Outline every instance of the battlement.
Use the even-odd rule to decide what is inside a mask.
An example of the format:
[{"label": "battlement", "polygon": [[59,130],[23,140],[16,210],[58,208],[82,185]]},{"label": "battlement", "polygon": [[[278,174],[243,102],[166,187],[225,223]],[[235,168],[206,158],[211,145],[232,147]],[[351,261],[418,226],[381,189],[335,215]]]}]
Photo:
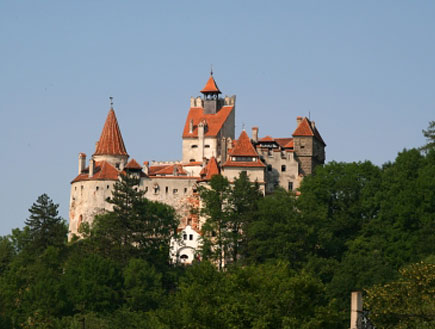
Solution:
[{"label": "battlement", "polygon": [[[225,106],[234,106],[236,101],[236,95],[228,96],[227,95],[223,98],[220,98],[218,99],[220,107]],[[197,97],[191,97],[190,102],[190,107],[193,108],[198,107],[203,108],[204,106],[204,99],[199,96]]]},{"label": "battlement", "polygon": [[175,160],[177,161],[154,161],[154,159],[151,163],[151,166],[166,165],[181,164],[181,161]]}]

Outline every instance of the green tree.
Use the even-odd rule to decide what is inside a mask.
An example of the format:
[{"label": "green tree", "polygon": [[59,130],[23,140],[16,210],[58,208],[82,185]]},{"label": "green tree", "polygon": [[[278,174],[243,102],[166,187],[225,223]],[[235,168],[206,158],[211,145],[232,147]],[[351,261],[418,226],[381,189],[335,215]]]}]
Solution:
[{"label": "green tree", "polygon": [[62,278],[66,291],[69,300],[72,304],[72,311],[83,314],[89,312],[111,312],[115,310],[120,306],[122,298],[122,274],[119,264],[95,254],[91,254],[85,257],[77,254],[69,258],[65,266],[64,273]]},{"label": "green tree", "polygon": [[202,250],[202,254],[205,259],[209,259],[217,262],[219,270],[222,270],[224,263],[225,255],[228,255],[230,245],[227,236],[230,213],[229,194],[230,196],[230,185],[228,180],[224,177],[220,175],[214,175],[210,181],[209,187],[201,187],[199,191],[201,199],[204,204],[203,208],[201,210],[201,214],[206,217],[206,221],[202,228],[203,233]]},{"label": "green tree", "polygon": [[164,292],[162,285],[162,275],[156,271],[156,269],[148,263],[140,259],[131,259],[124,271],[124,286],[126,303],[130,310],[143,312],[155,309],[160,305]]},{"label": "green tree", "polygon": [[384,329],[392,328],[403,329],[413,328],[424,329],[435,328],[435,264],[420,262],[400,269],[400,276],[398,280],[384,285],[379,285],[367,290],[367,296],[365,300],[366,306],[370,311],[370,318],[377,328]]},{"label": "green tree", "polygon": [[427,130],[422,130],[423,134],[427,141],[426,145],[423,146],[419,149],[427,152],[431,150],[435,150],[435,121],[430,121]]},{"label": "green tree", "polygon": [[310,238],[309,228],[300,219],[300,215],[296,208],[296,202],[294,194],[283,189],[278,189],[272,194],[267,196],[259,201],[255,220],[250,222],[246,229],[247,245],[245,255],[248,263],[262,263],[271,260],[279,259],[288,261],[294,267],[300,266],[309,252]]},{"label": "green tree", "polygon": [[231,186],[228,197],[229,209],[229,214],[226,233],[229,244],[229,253],[228,258],[231,263],[236,263],[239,259],[243,251],[247,246],[247,241],[246,232],[250,223],[252,223],[256,214],[257,206],[258,201],[262,198],[258,183],[251,183],[246,172],[242,171],[239,176],[234,180],[234,184]]},{"label": "green tree", "polygon": [[359,233],[364,224],[376,217],[379,210],[379,205],[375,195],[379,188],[381,180],[381,169],[368,162],[360,163],[343,163],[331,162],[324,166],[316,168],[315,174],[304,178],[300,188],[301,195],[298,199],[298,208],[301,213],[301,221],[313,229],[315,236],[315,243],[312,247],[313,252],[320,257],[328,258],[332,257],[339,260],[347,249],[346,242],[356,237]]},{"label": "green tree", "polygon": [[91,236],[94,242],[94,247],[105,256],[126,264],[131,257],[144,258],[151,262],[163,264],[168,262],[170,238],[176,233],[178,222],[173,208],[162,203],[150,201],[143,197],[143,191],[138,190],[139,178],[131,174],[121,175],[120,181],[115,184],[112,198],[108,201],[113,204],[113,210],[102,215],[96,217]]},{"label": "green tree", "polygon": [[36,202],[31,207],[29,210],[30,214],[29,218],[24,223],[29,227],[30,235],[30,248],[33,250],[40,250],[45,248],[48,246],[59,246],[64,245],[66,240],[67,228],[65,222],[58,214],[58,209],[59,205],[54,203],[48,196],[47,194],[43,194],[38,197]]}]

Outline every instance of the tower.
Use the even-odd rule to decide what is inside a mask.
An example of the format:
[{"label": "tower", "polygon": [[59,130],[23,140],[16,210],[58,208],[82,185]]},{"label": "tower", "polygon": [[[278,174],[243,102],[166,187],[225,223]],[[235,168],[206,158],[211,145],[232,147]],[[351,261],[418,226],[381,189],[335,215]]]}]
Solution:
[{"label": "tower", "polygon": [[191,98],[190,109],[185,124],[183,132],[183,154],[182,163],[202,163],[205,159],[209,159],[214,156],[220,162],[226,161],[222,152],[222,145],[222,141],[228,138],[234,139],[235,129],[235,96],[227,96],[224,98],[218,97],[221,93],[217,85],[212,73],[211,73],[207,83],[201,91],[204,97]]},{"label": "tower", "polygon": [[221,94],[221,92],[217,86],[217,85],[213,77],[213,72],[211,72],[210,76],[205,86],[201,91],[201,92],[204,96],[204,113],[207,114],[215,114],[219,109],[219,94]]},{"label": "tower", "polygon": [[108,114],[99,140],[97,143],[95,152],[89,161],[88,167],[86,167],[86,156],[83,152],[79,154],[79,171],[78,175],[71,183],[69,222],[69,230],[70,234],[77,234],[81,224],[86,222],[91,224],[96,214],[112,209],[112,205],[107,202],[107,198],[112,196],[113,185],[118,181],[119,174],[127,164],[128,156],[113,107],[111,107]]}]

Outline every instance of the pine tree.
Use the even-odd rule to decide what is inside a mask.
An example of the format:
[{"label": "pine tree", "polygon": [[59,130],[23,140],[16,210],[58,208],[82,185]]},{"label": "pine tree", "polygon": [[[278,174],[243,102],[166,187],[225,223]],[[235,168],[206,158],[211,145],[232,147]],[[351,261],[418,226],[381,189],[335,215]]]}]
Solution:
[{"label": "pine tree", "polygon": [[30,214],[29,218],[24,223],[29,227],[30,233],[30,247],[35,250],[39,250],[44,249],[49,246],[61,246],[66,240],[67,229],[65,222],[58,214],[58,209],[59,205],[54,203],[47,194],[43,194],[38,197],[29,210]]},{"label": "pine tree", "polygon": [[420,148],[422,150],[427,152],[430,150],[431,150],[435,149],[435,121],[431,121],[429,124],[428,129],[426,130],[422,130],[424,136],[427,140],[427,144]]},{"label": "pine tree", "polygon": [[169,255],[169,242],[171,237],[176,233],[176,229],[178,225],[175,214],[175,210],[171,207],[162,203],[149,201],[144,196],[144,192],[139,189],[140,177],[132,173],[127,173],[120,176],[120,180],[114,186],[111,199],[106,200],[113,205],[113,210],[107,213],[96,217],[94,232],[98,247],[105,255],[125,263],[132,257],[137,257],[146,259],[154,263],[166,263]]}]

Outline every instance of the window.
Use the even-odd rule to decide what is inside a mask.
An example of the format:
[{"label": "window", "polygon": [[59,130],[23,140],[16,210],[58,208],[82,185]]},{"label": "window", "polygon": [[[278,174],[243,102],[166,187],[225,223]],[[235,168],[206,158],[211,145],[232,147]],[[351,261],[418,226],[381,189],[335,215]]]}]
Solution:
[{"label": "window", "polygon": [[281,171],[284,172],[286,171],[286,165],[281,165]]},{"label": "window", "polygon": [[148,191],[148,186],[146,186],[144,191],[145,191],[146,194]]},{"label": "window", "polygon": [[75,186],[75,190],[77,190],[77,186]]},{"label": "window", "polygon": [[191,145],[192,150],[194,148],[198,148],[198,145],[194,144],[195,145]]},{"label": "window", "polygon": [[177,194],[178,193],[178,189],[173,189],[173,194]]},{"label": "window", "polygon": [[272,171],[272,166],[271,165],[267,165],[267,171]]},{"label": "window", "polygon": [[165,188],[165,193],[169,193],[168,192],[169,189],[167,185]]},{"label": "window", "polygon": [[293,190],[293,182],[288,182],[288,190],[291,191]]},{"label": "window", "polygon": [[300,148],[303,149],[305,148],[305,145],[301,145]]},{"label": "window", "polygon": [[193,159],[188,160],[191,162],[195,162],[197,160]]},{"label": "window", "polygon": [[187,188],[184,188],[184,193],[187,193]]},{"label": "window", "polygon": [[154,192],[154,194],[158,194],[159,190],[159,186],[160,185],[156,184],[153,186]]},{"label": "window", "polygon": [[97,187],[96,185],[96,191],[100,190],[99,189],[98,185]]},{"label": "window", "polygon": [[232,161],[239,162],[252,162],[256,160],[256,158],[254,157],[238,156],[236,157],[232,157]]},{"label": "window", "polygon": [[189,234],[189,240],[193,240],[193,234]]},{"label": "window", "polygon": [[188,258],[189,257],[185,254],[184,254],[180,256],[180,259],[184,261],[186,261]]},{"label": "window", "polygon": [[207,148],[210,148],[210,145],[207,144],[203,147]]},{"label": "window", "polygon": [[108,185],[107,184],[106,189],[109,189],[110,186]]},{"label": "window", "polygon": [[183,233],[183,240],[187,240],[187,234],[185,233]]}]

